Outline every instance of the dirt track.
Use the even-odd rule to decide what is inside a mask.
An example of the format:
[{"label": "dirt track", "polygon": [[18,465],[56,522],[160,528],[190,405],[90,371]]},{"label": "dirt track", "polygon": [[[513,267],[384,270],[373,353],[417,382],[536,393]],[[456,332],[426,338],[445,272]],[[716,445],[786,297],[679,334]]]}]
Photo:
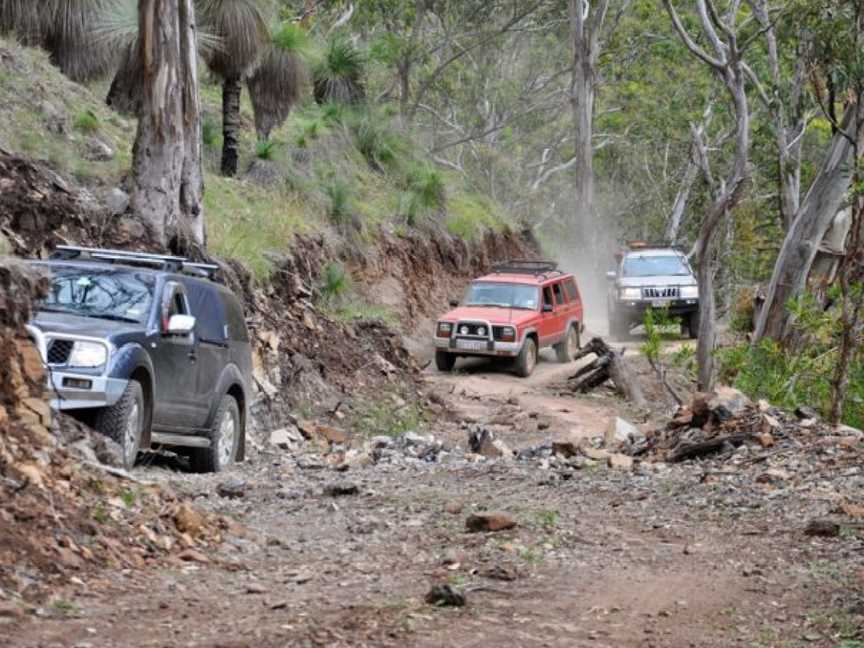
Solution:
[{"label": "dirt track", "polygon": [[[268,447],[231,475],[193,476],[166,464],[136,468],[139,478],[162,482],[192,497],[196,506],[235,517],[245,529],[205,562],[178,562],[152,572],[129,571],[93,577],[62,593],[35,620],[7,625],[0,634],[0,646],[472,646],[719,647],[732,646],[860,646],[842,641],[849,600],[837,600],[860,561],[860,541],[854,538],[824,540],[803,537],[800,512],[758,504],[720,483],[706,483],[698,465],[622,473],[600,467],[561,471],[536,462],[490,461],[408,462],[355,467],[344,473],[301,466],[290,453]],[[426,374],[429,387],[444,406],[429,431],[450,444],[466,444],[465,422],[482,422],[515,449],[559,435],[595,436],[622,407],[612,398],[561,396],[559,386],[573,368],[544,359],[533,378],[525,382],[483,363],[471,363],[455,375]],[[514,529],[490,534],[465,533],[465,516],[477,510],[506,511],[520,524]],[[424,604],[424,595],[435,583],[447,583],[468,593],[465,608],[440,608]],[[238,500],[217,496],[216,486],[233,476],[245,480],[245,495]],[[323,492],[330,483],[357,485],[360,494],[334,497]]]}]

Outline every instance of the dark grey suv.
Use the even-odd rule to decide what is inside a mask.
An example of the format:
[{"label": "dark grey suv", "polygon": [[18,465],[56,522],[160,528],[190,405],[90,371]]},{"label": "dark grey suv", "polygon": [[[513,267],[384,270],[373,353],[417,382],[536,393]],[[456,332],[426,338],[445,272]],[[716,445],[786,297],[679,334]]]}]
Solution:
[{"label": "dark grey suv", "polygon": [[52,407],[80,418],[121,444],[125,466],[132,467],[139,451],[154,446],[172,446],[190,455],[193,468],[201,472],[218,471],[243,458],[252,366],[250,342],[240,301],[225,287],[213,280],[218,268],[176,257],[87,248],[60,246],[50,260],[32,262],[50,274],[50,288],[28,328],[47,366]]}]

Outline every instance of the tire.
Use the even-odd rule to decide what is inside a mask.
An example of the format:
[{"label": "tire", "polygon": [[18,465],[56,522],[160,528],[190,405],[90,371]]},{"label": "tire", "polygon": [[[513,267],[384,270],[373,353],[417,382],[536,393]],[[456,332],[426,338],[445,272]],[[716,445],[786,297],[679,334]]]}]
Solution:
[{"label": "tire", "polygon": [[555,351],[557,359],[559,363],[567,363],[572,361],[576,353],[581,346],[580,342],[579,327],[578,323],[570,327],[564,339],[553,347]]},{"label": "tire", "polygon": [[699,324],[700,320],[698,310],[688,317],[687,326],[689,337],[691,339],[698,339]]},{"label": "tire", "polygon": [[514,366],[515,372],[517,376],[525,378],[531,375],[537,363],[538,352],[536,342],[532,337],[527,337],[524,342],[521,350],[515,361]]},{"label": "tire", "polygon": [[103,408],[97,411],[94,423],[94,428],[114,441],[120,446],[122,454],[122,464],[125,469],[131,470],[135,463],[141,442],[146,412],[146,407],[143,390],[139,382],[130,379],[126,388],[119,400],[112,406]]},{"label": "tire", "polygon": [[456,355],[443,351],[436,351],[435,356],[435,363],[438,370],[442,372],[449,372],[453,370],[456,360]]},{"label": "tire", "polygon": [[222,398],[213,420],[213,426],[208,435],[211,443],[209,448],[194,448],[190,458],[193,471],[202,473],[219,472],[225,469],[235,462],[242,433],[240,411],[236,400],[231,396],[226,394]]}]

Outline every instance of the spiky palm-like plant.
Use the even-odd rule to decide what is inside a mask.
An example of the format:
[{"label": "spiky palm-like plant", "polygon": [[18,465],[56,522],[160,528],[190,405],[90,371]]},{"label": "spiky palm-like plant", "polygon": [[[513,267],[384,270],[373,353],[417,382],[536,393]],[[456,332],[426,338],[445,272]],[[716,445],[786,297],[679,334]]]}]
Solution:
[{"label": "spiky palm-like plant", "polygon": [[223,175],[233,176],[237,173],[239,134],[241,125],[240,104],[243,78],[258,61],[269,39],[266,17],[269,2],[265,0],[197,0],[196,5],[202,26],[219,39],[219,46],[204,56],[208,67],[223,80],[223,149],[221,167]]},{"label": "spiky palm-like plant", "polygon": [[22,43],[29,46],[40,44],[42,33],[42,5],[32,0],[0,0],[0,34],[15,34]]},{"label": "spiky palm-like plant", "polygon": [[308,35],[299,25],[284,23],[275,29],[261,62],[247,81],[255,116],[256,131],[260,140],[267,140],[272,130],[282,125],[293,107],[299,100],[307,82],[307,72],[304,59],[309,47]]},{"label": "spiky palm-like plant", "polygon": [[330,41],[325,52],[323,60],[316,65],[313,72],[314,94],[317,103],[322,104],[333,102],[340,103],[361,103],[365,98],[365,89],[363,77],[365,70],[365,60],[363,54],[347,39],[341,36],[337,36]]}]

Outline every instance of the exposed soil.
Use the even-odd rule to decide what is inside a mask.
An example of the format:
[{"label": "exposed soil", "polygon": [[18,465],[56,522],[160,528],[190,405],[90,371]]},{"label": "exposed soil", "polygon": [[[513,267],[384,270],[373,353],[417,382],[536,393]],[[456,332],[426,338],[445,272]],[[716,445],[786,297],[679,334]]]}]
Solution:
[{"label": "exposed soil", "polygon": [[[592,437],[602,433],[613,416],[632,414],[611,396],[585,397],[562,395],[562,382],[574,367],[546,359],[530,380],[520,380],[491,365],[472,363],[461,374],[424,376],[435,418],[427,428],[445,446],[429,461],[391,452],[384,461],[333,465],[312,441],[284,451],[269,445],[228,475],[192,476],[163,458],[136,469],[136,477],[165,484],[203,509],[236,519],[245,530],[208,554],[205,561],[87,575],[55,595],[54,601],[3,628],[8,646],[603,646],[611,647],[856,646],[862,639],[862,544],[857,527],[834,537],[807,536],[803,530],[811,517],[828,514],[838,499],[860,488],[859,471],[822,475],[796,489],[761,483],[751,474],[705,477],[708,464],[638,464],[634,471],[617,471],[598,464],[576,467],[544,460],[487,459],[464,453],[469,428],[480,422],[514,449],[552,438]],[[467,533],[466,517],[481,511],[502,511],[518,523],[515,528],[491,533]],[[466,607],[436,607],[423,600],[435,584],[449,584],[466,595]],[[220,484],[242,479],[242,497],[231,499],[216,494]]]}]

